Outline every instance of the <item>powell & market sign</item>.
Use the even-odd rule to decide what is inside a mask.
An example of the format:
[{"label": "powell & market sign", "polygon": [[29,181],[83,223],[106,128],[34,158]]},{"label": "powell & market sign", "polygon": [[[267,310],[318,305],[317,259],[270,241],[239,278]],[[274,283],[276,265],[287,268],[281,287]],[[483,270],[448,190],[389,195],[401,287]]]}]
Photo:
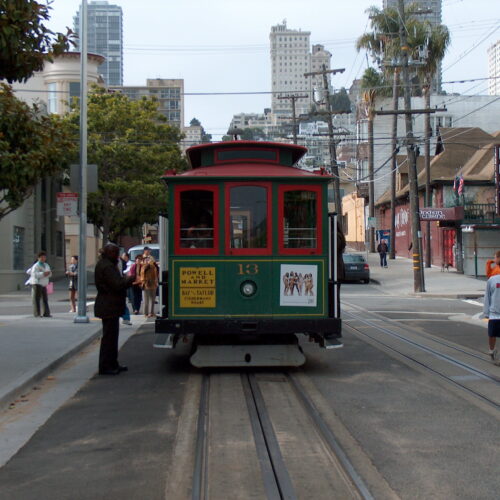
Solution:
[{"label": "powell & market sign", "polygon": [[462,220],[464,216],[464,211],[463,207],[459,206],[460,207],[442,208],[431,208],[433,207],[422,208],[420,211],[420,220],[429,221],[449,221]]}]

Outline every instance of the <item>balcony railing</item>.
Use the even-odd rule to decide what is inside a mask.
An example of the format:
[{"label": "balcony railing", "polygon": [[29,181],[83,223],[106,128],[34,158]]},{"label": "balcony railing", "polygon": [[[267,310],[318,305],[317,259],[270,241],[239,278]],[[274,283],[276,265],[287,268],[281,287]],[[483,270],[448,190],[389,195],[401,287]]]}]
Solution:
[{"label": "balcony railing", "polygon": [[495,204],[489,203],[484,204],[464,204],[464,221],[468,223],[487,223],[491,224],[496,223],[500,223],[500,216],[496,215],[495,208]]}]

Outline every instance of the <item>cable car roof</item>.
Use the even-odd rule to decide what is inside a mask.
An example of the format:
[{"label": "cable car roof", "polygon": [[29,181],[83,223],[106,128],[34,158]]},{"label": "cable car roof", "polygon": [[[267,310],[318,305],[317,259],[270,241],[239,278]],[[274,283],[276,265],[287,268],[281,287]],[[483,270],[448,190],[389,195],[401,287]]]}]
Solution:
[{"label": "cable car roof", "polygon": [[252,163],[272,163],[290,167],[296,164],[308,150],[305,147],[292,144],[260,141],[228,141],[198,145],[188,148],[186,152],[190,165],[192,169],[222,164],[243,162]]},{"label": "cable car roof", "polygon": [[172,171],[165,172],[164,180],[182,177],[247,177],[289,177],[295,177],[312,179],[332,177],[324,168],[319,172],[313,172],[294,167],[307,150],[305,147],[292,144],[257,141],[229,141],[193,146],[186,151],[191,169],[178,174]]}]

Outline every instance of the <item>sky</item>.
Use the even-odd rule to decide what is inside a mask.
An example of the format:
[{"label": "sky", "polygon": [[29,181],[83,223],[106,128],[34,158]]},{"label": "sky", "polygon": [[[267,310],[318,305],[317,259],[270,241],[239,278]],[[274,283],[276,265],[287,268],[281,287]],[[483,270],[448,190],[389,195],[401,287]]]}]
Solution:
[{"label": "sky", "polygon": [[[382,0],[254,0],[250,2],[238,0],[184,0],[180,1],[156,0],[109,0],[110,4],[120,5],[123,10],[124,40],[124,85],[145,85],[147,78],[184,78],[185,93],[226,92],[265,92],[271,89],[269,38],[270,28],[286,19],[288,28],[311,32],[311,43],[322,43],[332,54],[332,68],[345,68],[345,72],[332,77],[333,88],[349,87],[354,78],[360,78],[369,61],[364,52],[356,53],[355,40],[370,28],[365,10],[372,5],[382,7]],[[451,31],[451,45],[443,63],[443,82],[488,77],[487,48],[500,38],[500,0],[443,0],[442,21]],[[233,114],[244,112],[263,112],[264,107],[270,107],[271,96],[266,95],[185,95],[185,116],[186,126],[194,116],[199,119],[207,132],[216,140],[226,133]],[[51,30],[64,31],[66,26],[73,28],[73,17],[81,3],[81,0],[53,0],[50,24]],[[475,94],[487,94],[487,80],[462,83],[446,83],[442,86],[448,93]]]}]

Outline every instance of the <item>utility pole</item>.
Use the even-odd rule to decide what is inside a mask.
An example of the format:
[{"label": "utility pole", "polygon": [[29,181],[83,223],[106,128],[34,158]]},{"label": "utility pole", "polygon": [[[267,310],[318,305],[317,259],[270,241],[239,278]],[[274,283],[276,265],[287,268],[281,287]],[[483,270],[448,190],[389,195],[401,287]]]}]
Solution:
[{"label": "utility pole", "polygon": [[330,140],[329,143],[330,159],[334,181],[335,209],[339,217],[338,221],[342,221],[342,201],[340,195],[340,182],[336,151],[336,144],[334,138],[334,131],[329,87],[328,83],[327,74],[343,73],[346,68],[327,70],[324,63],[321,71],[304,73],[305,77],[320,75],[323,77],[323,85],[325,94],[326,116]]},{"label": "utility pole", "polygon": [[297,139],[296,108],[295,104],[297,99],[306,98],[310,97],[307,95],[302,95],[292,94],[294,95],[282,96],[278,96],[278,99],[292,100],[292,109],[293,131],[293,143],[297,145]]},{"label": "utility pole", "polygon": [[86,302],[87,296],[86,235],[87,225],[87,94],[88,90],[87,79],[87,0],[82,0],[82,4],[80,16],[80,50],[81,64],[80,87],[80,201],[79,206],[80,210],[79,239],[78,289],[78,294],[77,315],[74,320],[75,323],[88,323],[87,308]]},{"label": "utility pole", "polygon": [[406,31],[404,0],[398,0],[399,26],[399,35],[402,53],[402,72],[404,95],[405,125],[406,127],[406,141],[409,177],[410,211],[411,217],[412,239],[413,269],[414,273],[414,292],[424,292],[425,288],[423,271],[421,247],[421,233],[418,192],[418,185],[415,144],[413,134],[411,111],[411,105],[410,84],[408,60],[408,49]]}]

